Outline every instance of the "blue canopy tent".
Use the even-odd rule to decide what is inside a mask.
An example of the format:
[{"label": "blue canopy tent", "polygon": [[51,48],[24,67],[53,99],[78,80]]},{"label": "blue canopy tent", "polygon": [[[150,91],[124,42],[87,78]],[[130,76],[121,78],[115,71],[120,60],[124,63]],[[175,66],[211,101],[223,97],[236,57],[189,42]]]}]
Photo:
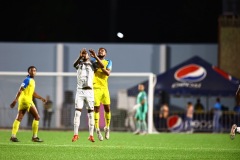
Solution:
[{"label": "blue canopy tent", "polygon": [[[166,95],[175,95],[181,97],[195,96],[200,97],[206,97],[206,109],[209,109],[209,96],[233,97],[235,96],[237,88],[239,84],[239,80],[233,77],[227,73],[215,66],[207,62],[201,58],[197,56],[195,56],[176,66],[170,69],[163,73],[156,76],[156,84],[154,89],[155,101],[158,99],[164,99],[163,93],[166,93]],[[138,85],[128,89],[128,96],[136,96],[138,92]],[[148,90],[148,80],[143,82],[146,90]],[[160,104],[160,100],[156,106],[155,104],[155,110],[158,111]],[[157,125],[158,116],[154,116],[154,121],[156,121],[155,125]],[[177,110],[177,106],[170,106],[176,108]]]},{"label": "blue canopy tent", "polygon": [[[211,96],[234,97],[239,83],[239,80],[233,77],[227,73],[215,66],[207,62],[198,56],[195,56],[182,63],[170,69],[163,73],[156,76],[157,79],[154,91],[155,97],[161,93],[166,93],[170,95],[181,96],[199,96],[197,97],[203,96],[207,98]],[[137,85],[128,89],[128,96],[136,96],[138,92],[138,88]],[[146,90],[148,90],[148,80],[143,82]],[[208,99],[207,101],[207,110],[208,108]]]},{"label": "blue canopy tent", "polygon": [[[207,96],[234,96],[238,86],[239,80],[233,77],[217,67],[207,62],[201,58],[196,56],[191,58],[184,62],[172,68],[161,74],[157,75],[157,81],[155,86],[154,93],[156,94],[162,91],[169,93],[167,94],[178,95]],[[128,95],[132,96],[138,94],[138,90],[137,85],[128,89]],[[142,82],[145,86],[147,91],[148,87],[148,81],[144,81],[146,82]]]}]

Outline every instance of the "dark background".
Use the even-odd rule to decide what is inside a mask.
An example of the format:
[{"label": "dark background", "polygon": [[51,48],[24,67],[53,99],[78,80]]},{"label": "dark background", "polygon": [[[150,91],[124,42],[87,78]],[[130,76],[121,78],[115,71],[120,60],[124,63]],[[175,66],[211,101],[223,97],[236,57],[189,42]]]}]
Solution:
[{"label": "dark background", "polygon": [[[5,1],[1,3],[1,18],[0,41],[5,42],[81,42],[104,42],[109,43],[113,42],[140,43],[218,43],[218,18],[222,13],[222,0],[168,0],[93,0],[65,0],[61,1],[47,0],[32,1]],[[116,36],[117,32],[122,32],[125,37],[121,39]]]}]

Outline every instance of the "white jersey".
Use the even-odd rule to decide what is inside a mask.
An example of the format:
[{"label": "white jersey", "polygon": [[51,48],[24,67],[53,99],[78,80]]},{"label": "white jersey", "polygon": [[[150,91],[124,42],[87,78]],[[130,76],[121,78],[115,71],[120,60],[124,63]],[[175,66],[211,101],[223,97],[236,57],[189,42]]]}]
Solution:
[{"label": "white jersey", "polygon": [[87,87],[93,88],[93,84],[94,72],[93,66],[91,62],[90,61],[84,62],[81,61],[78,65],[77,68],[78,66],[77,73],[77,89],[81,89]]}]

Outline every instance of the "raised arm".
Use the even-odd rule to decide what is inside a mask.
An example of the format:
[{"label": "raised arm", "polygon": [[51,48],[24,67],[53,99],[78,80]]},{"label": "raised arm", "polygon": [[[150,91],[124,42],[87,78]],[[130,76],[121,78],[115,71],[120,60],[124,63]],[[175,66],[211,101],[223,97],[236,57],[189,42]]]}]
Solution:
[{"label": "raised arm", "polygon": [[102,62],[96,54],[94,50],[93,49],[89,49],[90,55],[92,57],[96,59],[98,64],[100,68],[104,68],[104,66]]},{"label": "raised arm", "polygon": [[104,73],[108,76],[110,76],[111,71],[112,67],[112,61],[110,60],[108,60],[108,66],[107,64],[106,68],[101,68],[103,72]]},{"label": "raised arm", "polygon": [[78,65],[80,62],[82,58],[82,52],[86,51],[86,48],[82,48],[84,49],[80,50],[80,52],[79,56],[75,61],[73,64],[73,67],[77,69],[78,69]]},{"label": "raised arm", "polygon": [[104,73],[108,76],[110,76],[111,70],[103,68],[101,68]]}]

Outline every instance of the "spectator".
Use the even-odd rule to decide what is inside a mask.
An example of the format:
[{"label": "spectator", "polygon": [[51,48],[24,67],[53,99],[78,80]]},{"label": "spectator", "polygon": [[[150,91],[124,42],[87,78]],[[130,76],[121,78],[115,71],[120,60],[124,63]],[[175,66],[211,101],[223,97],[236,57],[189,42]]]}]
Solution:
[{"label": "spectator", "polygon": [[204,111],[204,107],[201,102],[199,98],[198,98],[196,103],[194,107],[194,110],[197,112],[203,112]]},{"label": "spectator", "polygon": [[193,131],[192,123],[194,111],[194,108],[192,102],[188,102],[187,105],[186,113],[185,122],[185,127],[184,127],[186,132],[188,133],[192,133]]},{"label": "spectator", "polygon": [[44,109],[43,114],[43,127],[46,128],[46,124],[49,129],[51,124],[51,119],[53,111],[53,103],[50,99],[50,97],[48,94],[46,97],[47,102],[44,104],[43,105]]},{"label": "spectator", "polygon": [[160,120],[159,123],[160,130],[165,131],[167,131],[167,119],[169,115],[169,108],[167,103],[164,103],[160,108],[159,116]]},{"label": "spectator", "polygon": [[220,102],[220,98],[217,98],[216,101],[215,105],[214,103],[213,114],[213,132],[215,133],[220,132],[221,126],[219,121],[222,114],[222,106]]}]

